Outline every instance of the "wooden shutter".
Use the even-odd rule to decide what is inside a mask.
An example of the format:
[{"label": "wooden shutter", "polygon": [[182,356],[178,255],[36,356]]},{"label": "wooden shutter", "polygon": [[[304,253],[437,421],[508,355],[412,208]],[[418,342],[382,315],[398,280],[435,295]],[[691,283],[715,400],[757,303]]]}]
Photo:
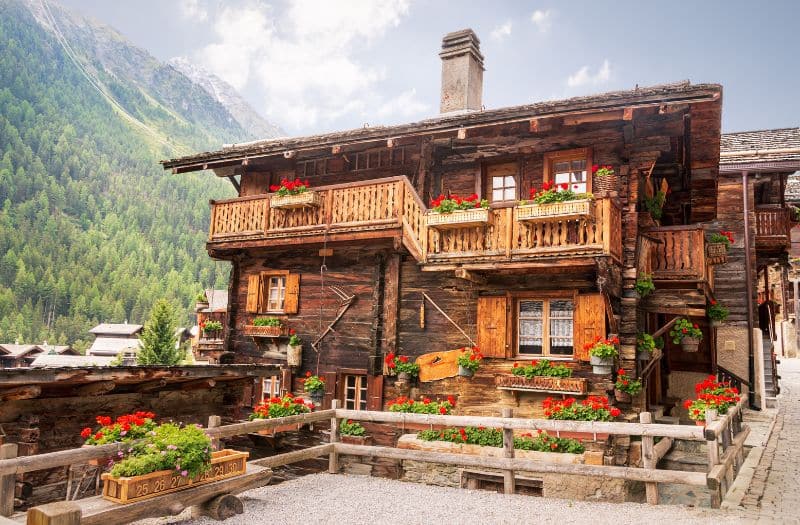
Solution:
[{"label": "wooden shutter", "polygon": [[383,395],[384,375],[371,376],[366,376],[367,384],[367,410],[374,411],[381,411],[383,408]]},{"label": "wooden shutter", "polygon": [[325,389],[322,408],[327,409],[331,408],[331,403],[333,399],[337,398],[337,372],[328,372],[321,374],[325,384]]},{"label": "wooden shutter", "polygon": [[291,369],[287,368],[282,368],[281,370],[279,394],[283,394],[287,392],[291,392],[294,390],[293,385],[293,375]]},{"label": "wooden shutter", "polygon": [[298,313],[299,303],[300,274],[294,273],[286,274],[286,285],[284,303],[284,313],[289,314],[294,314]]},{"label": "wooden shutter", "polygon": [[507,354],[507,306],[508,300],[504,295],[499,297],[479,297],[477,312],[477,342],[483,355],[487,357],[505,358]]},{"label": "wooden shutter", "polygon": [[589,357],[588,351],[584,349],[584,345],[593,342],[597,336],[606,337],[605,312],[605,302],[601,293],[594,294],[584,294],[578,295],[575,307],[574,320],[574,346],[576,359],[588,361]]},{"label": "wooden shutter", "polygon": [[248,275],[248,286],[247,291],[246,312],[249,313],[258,313],[260,308],[260,299],[261,295],[260,288],[261,283],[260,274]]}]

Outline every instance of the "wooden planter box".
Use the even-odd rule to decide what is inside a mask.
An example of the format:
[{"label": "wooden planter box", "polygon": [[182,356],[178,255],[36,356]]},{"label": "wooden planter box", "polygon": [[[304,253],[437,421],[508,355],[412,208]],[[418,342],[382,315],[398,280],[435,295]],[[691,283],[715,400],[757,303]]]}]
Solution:
[{"label": "wooden planter box", "polygon": [[723,243],[709,243],[707,246],[707,257],[709,263],[715,265],[719,264],[723,264],[727,262],[727,246]]},{"label": "wooden planter box", "polygon": [[185,489],[198,485],[240,475],[245,473],[249,453],[226,449],[212,453],[211,466],[207,472],[193,478],[184,477],[174,470],[163,470],[139,476],[129,477],[114,477],[107,473],[103,473],[101,478],[104,482],[102,497],[108,500],[123,504],[152,498],[160,495]]},{"label": "wooden planter box", "polygon": [[345,444],[362,445],[371,446],[373,441],[372,436],[368,435],[360,436],[340,435],[340,441]]},{"label": "wooden planter box", "polygon": [[587,391],[587,382],[585,378],[565,378],[545,376],[537,376],[529,379],[521,376],[507,375],[499,375],[495,377],[495,381],[497,388],[501,390],[524,391],[566,394],[585,394]]},{"label": "wooden planter box", "polygon": [[263,337],[274,338],[284,336],[288,334],[288,330],[285,325],[279,326],[266,326],[244,325],[244,334],[253,337]]},{"label": "wooden planter box", "polygon": [[284,196],[272,195],[270,197],[270,207],[278,209],[293,209],[311,207],[319,207],[321,204],[321,198],[320,194],[314,191],[308,191],[295,195],[288,195]]},{"label": "wooden planter box", "polygon": [[530,222],[550,220],[554,218],[565,219],[588,218],[593,216],[594,208],[594,201],[590,199],[577,200],[564,202],[544,204],[530,204],[515,207],[517,220]]},{"label": "wooden planter box", "polygon": [[426,217],[428,226],[437,229],[453,229],[483,226],[489,223],[489,208],[473,208],[475,209],[460,210],[445,214],[434,212],[427,212]]}]

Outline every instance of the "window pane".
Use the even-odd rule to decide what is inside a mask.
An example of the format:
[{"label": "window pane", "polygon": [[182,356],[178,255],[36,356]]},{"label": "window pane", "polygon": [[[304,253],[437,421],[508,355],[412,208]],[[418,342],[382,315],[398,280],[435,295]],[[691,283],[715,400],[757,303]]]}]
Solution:
[{"label": "window pane", "polygon": [[492,177],[492,187],[493,189],[502,188],[503,186],[503,177]]},{"label": "window pane", "polygon": [[515,178],[512,176],[507,176],[505,177],[504,186],[507,187],[515,187]]},{"label": "window pane", "polygon": [[504,190],[502,189],[494,189],[492,192],[492,200],[495,201],[500,201],[504,200],[503,196],[504,194]]},{"label": "window pane", "polygon": [[569,162],[556,162],[554,165],[553,171],[556,173],[569,171]]},{"label": "window pane", "polygon": [[572,187],[572,191],[576,193],[587,193],[586,187],[586,183],[582,183],[578,184],[573,184]]},{"label": "window pane", "polygon": [[555,176],[554,180],[556,184],[569,183],[570,181],[570,174],[568,173],[556,173]]},{"label": "window pane", "polygon": [[571,170],[576,171],[582,171],[586,169],[586,160],[584,159],[582,160],[573,160],[571,163]]},{"label": "window pane", "polygon": [[586,172],[584,171],[576,171],[571,173],[571,182],[584,182],[586,179]]},{"label": "window pane", "polygon": [[362,376],[358,379],[360,379],[360,385],[359,408],[361,410],[367,410],[367,384],[366,377]]},{"label": "window pane", "polygon": [[520,301],[519,306],[519,353],[530,355],[541,355],[543,351],[543,311],[544,303],[541,301]]},{"label": "window pane", "polygon": [[550,353],[556,355],[573,355],[573,305],[572,301],[566,300],[554,300],[550,302]]},{"label": "window pane", "polygon": [[504,200],[516,200],[516,189],[514,188],[506,188],[504,191]]},{"label": "window pane", "polygon": [[346,376],[346,381],[348,389],[349,388],[355,388],[356,380],[356,376]]}]

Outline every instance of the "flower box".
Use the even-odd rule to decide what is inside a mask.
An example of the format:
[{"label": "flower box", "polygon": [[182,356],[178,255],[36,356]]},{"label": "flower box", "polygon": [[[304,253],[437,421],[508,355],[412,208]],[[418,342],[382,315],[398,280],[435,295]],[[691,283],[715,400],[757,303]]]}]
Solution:
[{"label": "flower box", "polygon": [[594,215],[594,201],[590,199],[582,199],[578,200],[543,204],[528,204],[515,207],[515,213],[518,221],[527,221],[532,222],[549,220],[554,218],[567,219],[588,218]]},{"label": "flower box", "polygon": [[370,435],[359,436],[345,435],[341,435],[340,438],[341,442],[347,444],[360,445],[364,445],[368,446],[372,445],[373,439]]},{"label": "flower box", "polygon": [[103,473],[101,478],[104,482],[102,498],[122,504],[153,498],[160,495],[185,489],[195,486],[243,474],[245,473],[249,453],[226,449],[212,453],[211,468],[206,472],[193,478],[183,477],[180,473],[173,470],[164,470],[138,476],[128,477],[114,477],[107,473]]},{"label": "flower box", "polygon": [[307,191],[294,195],[287,195],[283,196],[275,195],[270,195],[270,207],[280,209],[293,209],[311,207],[319,207],[321,204],[321,196],[318,192],[312,191]]},{"label": "flower box", "polygon": [[453,229],[484,226],[489,223],[489,208],[473,208],[475,209],[457,210],[450,213],[440,213],[429,211],[426,215],[427,223],[429,227],[437,229]]},{"label": "flower box", "polygon": [[587,382],[585,378],[541,376],[536,376],[529,379],[521,376],[507,375],[499,375],[495,377],[495,382],[498,389],[503,390],[528,391],[537,392],[575,394],[585,394],[587,391]]},{"label": "flower box", "polygon": [[709,243],[707,246],[707,257],[709,263],[715,265],[719,264],[723,264],[727,262],[727,246],[723,243]]},{"label": "flower box", "polygon": [[244,325],[244,334],[253,337],[262,337],[275,338],[285,336],[288,334],[288,330],[286,326],[266,326]]}]

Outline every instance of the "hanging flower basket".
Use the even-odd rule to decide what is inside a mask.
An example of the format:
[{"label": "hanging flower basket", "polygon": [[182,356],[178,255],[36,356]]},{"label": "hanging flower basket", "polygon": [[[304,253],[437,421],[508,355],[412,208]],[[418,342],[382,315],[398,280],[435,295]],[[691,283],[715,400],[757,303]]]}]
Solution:
[{"label": "hanging flower basket", "polygon": [[526,221],[530,222],[550,220],[554,218],[566,219],[587,218],[591,217],[594,212],[594,201],[590,199],[577,200],[542,204],[527,204],[515,207],[516,215],[518,221]]},{"label": "hanging flower basket", "polygon": [[429,227],[437,229],[453,229],[484,226],[489,223],[489,210],[486,208],[474,208],[463,210],[457,210],[450,213],[441,213],[430,211],[426,214],[427,223]]},{"label": "hanging flower basket", "polygon": [[727,262],[727,245],[723,243],[709,243],[707,246],[707,257],[709,263],[715,265],[719,264],[723,264]]},{"label": "hanging flower basket", "polygon": [[686,336],[682,338],[680,343],[683,352],[690,353],[694,353],[698,352],[701,339],[693,337]]},{"label": "hanging flower basket", "polygon": [[596,164],[592,166],[593,180],[593,193],[598,196],[614,196],[618,195],[619,185],[619,177],[611,165],[598,165]]},{"label": "hanging flower basket", "polygon": [[272,195],[270,198],[270,207],[278,209],[293,209],[311,207],[319,207],[321,204],[321,195],[314,191],[309,190],[299,194],[279,196],[280,195]]},{"label": "hanging flower basket", "polygon": [[291,367],[292,366],[300,366],[302,362],[302,345],[288,345],[287,350],[287,365]]}]

